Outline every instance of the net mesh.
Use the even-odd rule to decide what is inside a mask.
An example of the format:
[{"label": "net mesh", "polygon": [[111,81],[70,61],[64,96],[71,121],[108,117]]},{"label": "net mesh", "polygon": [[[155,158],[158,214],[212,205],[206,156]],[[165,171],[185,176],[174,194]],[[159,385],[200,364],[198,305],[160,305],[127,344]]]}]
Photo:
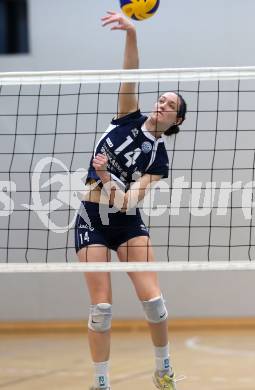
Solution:
[{"label": "net mesh", "polygon": [[[182,94],[188,105],[187,118],[178,135],[165,140],[169,158],[169,179],[160,182],[150,195],[140,205],[142,216],[149,229],[156,257],[164,263],[193,262],[214,263],[218,261],[236,262],[253,262],[255,254],[253,197],[254,190],[255,100],[255,70],[242,77],[239,70],[229,76],[221,70],[201,70],[188,72],[164,71],[164,78],[160,72],[141,72],[136,76],[128,71],[125,76],[138,81],[139,102],[142,112],[148,115],[154,103],[162,92],[176,91]],[[82,197],[87,168],[96,143],[102,135],[116,112],[120,81],[125,73],[111,73],[111,77],[93,74],[93,79],[85,75],[81,81],[80,75],[75,78],[68,74],[49,78],[47,74],[18,76],[1,75],[0,80],[0,232],[0,264],[23,263],[41,264],[72,263],[76,261],[74,246],[74,220]]]}]

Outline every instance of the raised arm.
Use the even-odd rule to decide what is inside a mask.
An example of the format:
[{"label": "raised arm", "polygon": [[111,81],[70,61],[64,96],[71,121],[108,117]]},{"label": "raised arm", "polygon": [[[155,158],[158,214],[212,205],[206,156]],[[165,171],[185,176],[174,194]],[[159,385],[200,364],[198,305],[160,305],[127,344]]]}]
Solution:
[{"label": "raised arm", "polygon": [[[121,14],[109,11],[106,16],[102,18],[103,26],[106,26],[112,24],[111,30],[121,30],[126,31],[126,41],[124,54],[124,58],[123,69],[139,69],[139,57],[138,52],[136,31],[135,27],[131,21],[130,21]],[[123,116],[138,109],[138,101],[136,95],[136,83],[122,83],[120,89],[118,104],[118,110],[117,117]]]}]

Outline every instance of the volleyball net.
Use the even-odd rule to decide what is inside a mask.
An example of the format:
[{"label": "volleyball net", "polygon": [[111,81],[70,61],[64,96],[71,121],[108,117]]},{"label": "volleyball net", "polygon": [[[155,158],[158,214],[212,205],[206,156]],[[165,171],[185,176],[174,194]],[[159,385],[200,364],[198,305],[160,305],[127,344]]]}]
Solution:
[{"label": "volleyball net", "polygon": [[[214,68],[70,72],[2,73],[0,79],[0,272],[116,271],[242,269],[255,269],[254,203],[255,171],[255,67],[243,68]],[[148,115],[159,96],[166,91],[175,91],[182,94],[188,105],[187,119],[182,126],[179,134],[164,139],[169,156],[169,178],[160,181],[139,205],[144,222],[149,229],[157,263],[77,263],[74,245],[74,220],[84,192],[86,174],[95,145],[106,129],[117,111],[120,82],[138,82],[138,98],[142,113]]]}]

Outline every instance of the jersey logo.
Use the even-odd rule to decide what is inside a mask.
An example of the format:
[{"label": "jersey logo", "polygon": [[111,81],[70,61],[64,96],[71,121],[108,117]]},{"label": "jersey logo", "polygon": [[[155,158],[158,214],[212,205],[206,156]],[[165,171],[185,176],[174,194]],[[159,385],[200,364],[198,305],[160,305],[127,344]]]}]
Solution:
[{"label": "jersey logo", "polygon": [[[140,225],[141,230],[148,232],[148,231],[147,227],[143,224]],[[165,316],[165,313],[164,314]],[[161,317],[160,316],[160,318],[161,318]]]},{"label": "jersey logo", "polygon": [[80,224],[79,227],[81,229],[89,229],[90,231],[94,231],[94,227],[90,226],[87,224]]},{"label": "jersey logo", "polygon": [[106,139],[106,141],[109,147],[113,147],[113,143],[111,141],[109,137]]},{"label": "jersey logo", "polygon": [[146,141],[144,143],[143,141],[142,147],[141,145],[142,150],[144,153],[148,153],[152,150],[152,146],[150,142]]},{"label": "jersey logo", "polygon": [[136,129],[132,129],[131,131],[134,137],[137,137],[138,133],[139,135],[139,130],[135,128]]}]

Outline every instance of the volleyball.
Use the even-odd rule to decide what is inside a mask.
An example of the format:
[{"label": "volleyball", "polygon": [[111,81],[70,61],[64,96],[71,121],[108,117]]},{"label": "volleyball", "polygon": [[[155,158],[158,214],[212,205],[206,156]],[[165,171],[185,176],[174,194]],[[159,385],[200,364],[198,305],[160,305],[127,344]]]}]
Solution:
[{"label": "volleyball", "polygon": [[160,0],[120,0],[120,2],[121,8],[124,14],[130,18],[141,21],[149,18],[155,14],[159,6],[160,2]]}]

